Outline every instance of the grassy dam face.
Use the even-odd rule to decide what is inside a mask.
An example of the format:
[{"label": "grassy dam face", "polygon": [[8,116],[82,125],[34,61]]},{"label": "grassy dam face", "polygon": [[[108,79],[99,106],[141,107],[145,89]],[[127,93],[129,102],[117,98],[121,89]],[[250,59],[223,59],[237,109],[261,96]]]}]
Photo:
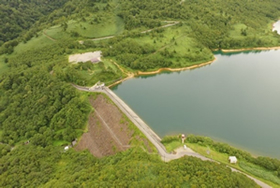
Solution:
[{"label": "grassy dam face", "polygon": [[195,134],[208,136],[218,141],[225,142],[237,147],[248,151],[254,154],[273,157],[280,159],[280,60],[280,51],[271,50],[269,51],[254,51],[248,52],[223,54],[219,53],[214,54],[217,59],[213,64],[196,69],[178,72],[167,72],[155,75],[147,76],[142,76],[128,80],[112,88],[112,90],[134,110],[159,136],[182,133],[187,134]]}]

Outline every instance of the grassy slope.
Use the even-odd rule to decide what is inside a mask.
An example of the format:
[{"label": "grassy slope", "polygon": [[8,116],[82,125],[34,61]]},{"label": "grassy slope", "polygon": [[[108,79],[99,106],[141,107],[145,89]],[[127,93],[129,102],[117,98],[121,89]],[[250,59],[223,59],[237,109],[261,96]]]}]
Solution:
[{"label": "grassy slope", "polygon": [[[170,58],[174,63],[173,67],[184,67],[193,65],[208,61],[214,58],[211,51],[201,45],[194,39],[189,36],[192,31],[189,27],[184,25],[182,26],[175,25],[167,28],[164,28],[162,34],[158,34],[148,33],[142,37],[134,39],[140,44],[148,44],[153,45],[157,49],[156,53],[159,53],[165,50],[172,52],[176,51],[173,58]],[[192,58],[197,60],[192,61],[186,59]]]},{"label": "grassy slope", "polygon": [[[246,38],[247,37],[254,37],[270,43],[270,46],[277,46],[279,43],[277,37],[275,37],[273,32],[271,32],[272,30],[272,26],[273,22],[269,22],[271,23],[268,23],[266,29],[262,32],[252,29],[254,28],[249,28],[244,24],[240,23],[236,24],[233,25],[232,29],[229,33],[229,36],[233,38],[234,39],[238,39],[242,40]],[[241,34],[241,30],[244,29],[247,31],[247,35],[246,37]]]},{"label": "grassy slope", "polygon": [[8,66],[7,65],[4,61],[5,56],[3,55],[1,56],[0,57],[0,74],[1,74],[7,71],[8,70]]},{"label": "grassy slope", "polygon": [[4,62],[5,57],[9,59],[10,58],[17,55],[18,54],[20,54],[28,50],[36,49],[36,48],[51,44],[55,43],[44,35],[43,34],[41,31],[38,35],[38,37],[33,37],[32,39],[25,43],[22,42],[17,45],[14,49],[14,51],[13,53],[8,55],[4,54],[5,55],[0,55],[0,74],[8,70],[8,66]]},{"label": "grassy slope", "polygon": [[30,50],[47,45],[52,44],[55,42],[53,41],[48,38],[41,32],[38,34],[38,37],[33,37],[32,39],[25,43],[21,42],[19,45],[14,48],[14,53],[11,55],[16,55],[22,53],[27,50]]},{"label": "grassy slope", "polygon": [[63,29],[60,25],[53,26],[45,30],[45,33],[51,37],[57,40],[61,39],[65,39],[71,37],[71,33],[73,32],[77,32],[79,34],[79,38],[96,38],[108,36],[113,35],[117,35],[121,33],[124,29],[124,24],[122,20],[122,19],[117,16],[113,15],[107,13],[102,16],[102,21],[96,22],[93,21],[95,16],[97,15],[93,15],[89,17],[85,18],[85,21],[71,20],[67,22],[68,27],[64,32]]}]

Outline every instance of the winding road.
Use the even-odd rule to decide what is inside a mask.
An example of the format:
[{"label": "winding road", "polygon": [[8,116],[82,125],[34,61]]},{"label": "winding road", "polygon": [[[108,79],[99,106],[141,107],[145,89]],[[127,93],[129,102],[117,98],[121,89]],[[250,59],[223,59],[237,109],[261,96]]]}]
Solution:
[{"label": "winding road", "polygon": [[[103,87],[103,89],[100,88],[98,89],[79,86],[72,84],[75,88],[82,91],[93,92],[98,92],[105,93],[119,108],[139,129],[150,141],[157,149],[163,161],[168,162],[168,161],[180,158],[184,156],[193,156],[205,161],[210,161],[218,163],[220,163],[211,159],[203,156],[195,152],[189,148],[183,149],[185,148],[180,148],[176,150],[176,154],[172,154],[168,153],[162,143],[160,138],[142,119],[123,101],[113,92],[107,87]],[[243,174],[254,181],[259,185],[264,188],[270,188],[272,187],[265,183],[234,168],[227,166],[234,172],[238,172]]]},{"label": "winding road", "polygon": [[[148,33],[152,31],[157,29],[170,27],[176,25],[180,23],[179,21],[162,21],[168,24],[162,26],[147,30],[140,32],[142,34]],[[115,35],[110,35],[112,36],[109,36],[97,38],[90,39],[90,40],[95,41],[110,39],[115,37]],[[81,40],[81,41],[78,42],[81,44],[82,44],[85,42]],[[51,38],[47,35],[44,33],[48,38],[53,39]]]}]

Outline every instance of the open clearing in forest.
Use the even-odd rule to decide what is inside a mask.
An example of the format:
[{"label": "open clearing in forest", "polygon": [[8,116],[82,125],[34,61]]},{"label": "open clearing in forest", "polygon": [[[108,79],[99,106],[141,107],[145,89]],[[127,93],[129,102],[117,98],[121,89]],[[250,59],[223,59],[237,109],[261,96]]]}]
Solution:
[{"label": "open clearing in forest", "polygon": [[96,52],[90,52],[79,54],[74,54],[69,56],[69,62],[71,63],[75,63],[91,61],[93,63],[97,63],[101,61],[101,53],[103,52],[99,51],[94,51]]},{"label": "open clearing in forest", "polygon": [[164,57],[164,54],[173,54],[171,58],[169,56],[169,60],[173,60],[174,64],[174,67],[185,67],[204,62],[208,61],[213,59],[213,55],[211,51],[205,47],[199,44],[199,42],[194,39],[190,37],[192,31],[191,28],[185,25],[179,26],[181,25],[172,25],[172,27],[161,28],[158,32],[156,31],[143,34],[137,38],[132,39],[141,45],[147,45],[153,46],[157,51],[149,56],[152,56],[158,54],[162,54]]},{"label": "open clearing in forest", "polygon": [[[124,28],[124,24],[123,20],[119,17],[118,16],[110,15],[101,16],[96,15],[94,16],[88,17],[85,21],[81,21],[71,20],[67,22],[67,28],[64,30],[62,26],[58,25],[51,27],[46,30],[45,31],[46,35],[50,36],[56,40],[63,38],[66,39],[70,37],[74,34],[72,33],[77,33],[78,35],[74,37],[91,38],[95,38],[108,36],[113,35],[117,35],[123,32]],[[97,17],[103,20],[97,22],[93,20]]]},{"label": "open clearing in forest", "polygon": [[93,155],[97,157],[101,157],[115,154],[116,152],[123,151],[130,148],[130,142],[132,138],[134,131],[128,127],[128,122],[125,121],[121,112],[116,106],[109,102],[107,98],[100,94],[95,99],[92,97],[90,98],[90,102],[92,106],[95,110],[92,114],[90,114],[88,126],[88,132],[83,134],[79,142],[75,148],[77,150],[81,150],[88,149]]}]

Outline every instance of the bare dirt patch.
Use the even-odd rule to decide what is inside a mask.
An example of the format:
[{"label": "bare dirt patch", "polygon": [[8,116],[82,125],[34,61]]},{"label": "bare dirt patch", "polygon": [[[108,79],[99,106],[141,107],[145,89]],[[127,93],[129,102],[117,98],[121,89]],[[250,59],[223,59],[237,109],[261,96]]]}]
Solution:
[{"label": "bare dirt patch", "polygon": [[79,142],[75,148],[77,150],[81,150],[88,149],[93,155],[97,157],[101,157],[105,156],[112,155],[120,151],[124,151],[130,147],[129,144],[132,138],[134,131],[128,128],[128,123],[123,116],[122,112],[114,105],[108,101],[106,97],[100,94],[95,100],[92,96],[89,100],[95,111],[89,116],[88,132],[83,134]]},{"label": "bare dirt patch", "polygon": [[92,63],[96,63],[101,61],[102,52],[100,51],[96,51],[94,52],[90,52],[79,54],[70,55],[69,58],[69,62],[72,63],[86,62],[91,61]]}]

